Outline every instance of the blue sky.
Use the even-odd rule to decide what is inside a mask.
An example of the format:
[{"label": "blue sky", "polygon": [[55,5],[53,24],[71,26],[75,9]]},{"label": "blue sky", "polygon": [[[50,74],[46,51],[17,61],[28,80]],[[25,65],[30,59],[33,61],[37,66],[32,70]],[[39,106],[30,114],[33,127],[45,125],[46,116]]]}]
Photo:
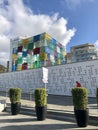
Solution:
[{"label": "blue sky", "polygon": [[51,14],[55,13],[59,13],[59,17],[63,17],[68,20],[67,28],[76,28],[75,36],[74,36],[68,44],[67,47],[67,51],[70,51],[70,47],[76,45],[86,43],[95,43],[97,41],[98,37],[98,28],[97,30],[98,24],[98,0],[53,0],[45,1],[47,0],[42,0],[42,2],[39,2],[39,0],[33,1],[29,0],[25,0],[25,2],[24,3],[28,5],[35,13],[40,14],[47,14],[51,16]]},{"label": "blue sky", "polygon": [[9,60],[10,52],[10,39],[13,38],[23,36],[21,37],[27,36],[31,36],[45,32],[47,32],[58,41],[64,45],[66,49],[67,53],[68,52],[70,51],[70,47],[73,46],[86,43],[92,43],[96,45],[97,48],[98,46],[98,0],[40,0],[0,0],[0,63],[4,64],[5,65],[7,60]]}]

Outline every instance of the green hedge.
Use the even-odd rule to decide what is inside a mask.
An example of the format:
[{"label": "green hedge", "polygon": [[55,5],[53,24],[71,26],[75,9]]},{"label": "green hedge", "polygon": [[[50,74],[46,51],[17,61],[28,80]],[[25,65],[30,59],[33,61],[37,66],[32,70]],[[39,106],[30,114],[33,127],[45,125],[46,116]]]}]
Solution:
[{"label": "green hedge", "polygon": [[12,103],[21,102],[21,89],[19,88],[10,88],[9,93],[10,102]]},{"label": "green hedge", "polygon": [[44,88],[39,88],[35,89],[34,95],[35,99],[35,105],[41,107],[39,106],[43,107],[41,106],[46,106],[47,104],[47,98],[46,89]]},{"label": "green hedge", "polygon": [[75,109],[79,110],[83,110],[87,108],[88,100],[88,90],[86,88],[82,87],[78,88],[78,87],[74,88],[73,87],[72,92],[73,104]]}]

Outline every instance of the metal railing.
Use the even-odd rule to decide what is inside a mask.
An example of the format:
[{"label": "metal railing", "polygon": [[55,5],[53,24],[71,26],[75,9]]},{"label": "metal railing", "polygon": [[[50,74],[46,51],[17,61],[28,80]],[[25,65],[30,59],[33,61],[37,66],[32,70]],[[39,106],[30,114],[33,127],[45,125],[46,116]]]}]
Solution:
[{"label": "metal railing", "polygon": [[[34,100],[34,92],[35,88],[21,88],[22,93],[21,94],[21,99],[28,100],[30,101]],[[0,96],[2,96],[6,98],[9,97],[9,89],[11,88],[7,87],[0,87]],[[48,95],[48,89],[46,91],[47,93],[47,97]]]},{"label": "metal railing", "polygon": [[[22,94],[21,92],[22,96],[21,98],[23,99],[32,101],[34,98],[34,90],[36,89],[31,88],[23,89],[25,88],[22,89],[21,87]],[[2,96],[6,98],[9,97],[9,89],[11,88],[5,87],[0,87],[0,96]]]}]

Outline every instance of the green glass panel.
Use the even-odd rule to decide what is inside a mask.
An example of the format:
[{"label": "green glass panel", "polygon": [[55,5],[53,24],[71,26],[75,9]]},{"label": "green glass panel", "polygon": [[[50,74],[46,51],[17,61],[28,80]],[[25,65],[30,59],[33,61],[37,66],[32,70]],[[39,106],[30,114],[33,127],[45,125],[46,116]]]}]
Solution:
[{"label": "green glass panel", "polygon": [[54,45],[52,44],[49,45],[51,49],[54,49]]},{"label": "green glass panel", "polygon": [[29,43],[28,46],[28,50],[33,50],[34,46],[34,44],[33,43]]},{"label": "green glass panel", "polygon": [[34,64],[34,68],[37,68],[37,62],[35,60]]},{"label": "green glass panel", "polygon": [[22,64],[22,57],[21,57],[19,58],[18,59],[18,64]]},{"label": "green glass panel", "polygon": [[38,60],[37,62],[37,68],[41,67],[40,66],[40,62]]}]

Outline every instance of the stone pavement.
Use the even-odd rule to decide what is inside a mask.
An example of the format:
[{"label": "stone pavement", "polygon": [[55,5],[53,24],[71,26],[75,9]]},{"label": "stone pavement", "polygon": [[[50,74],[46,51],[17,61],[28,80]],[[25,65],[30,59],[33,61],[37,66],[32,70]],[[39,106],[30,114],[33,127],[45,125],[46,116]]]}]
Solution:
[{"label": "stone pavement", "polygon": [[[47,106],[49,110],[56,111],[60,111],[61,113],[65,111],[69,113],[73,113],[74,107],[73,106],[72,97],[70,96],[64,96],[52,95],[48,95],[47,100]],[[88,98],[88,104],[89,112],[90,116],[96,117],[98,120],[98,107],[96,103],[96,98]],[[35,106],[34,98],[31,100],[33,101],[25,100],[26,101],[22,100],[22,104],[23,106],[32,107],[34,108]]]},{"label": "stone pavement", "polygon": [[[62,112],[66,111],[67,112],[73,113],[74,107],[73,108],[72,97],[70,96],[63,96],[53,95],[49,95],[47,96],[47,100],[48,106],[47,104],[48,109]],[[98,107],[96,103],[96,98],[89,98],[88,101],[89,114],[94,117],[98,117]],[[34,98],[33,96],[32,101],[28,100],[25,99],[24,101],[22,98],[22,106],[29,108],[33,108],[35,107],[35,103]],[[6,100],[7,103],[10,103],[10,101],[8,97],[7,98],[5,97],[0,96],[0,100],[4,100],[2,99]]]},{"label": "stone pavement", "polygon": [[[12,116],[11,113],[6,113],[4,112],[0,113],[0,130],[15,130],[19,128],[20,129],[27,130],[25,129],[42,130],[60,130],[71,129],[69,130],[76,129],[90,129],[95,130],[93,129],[98,129],[98,110],[95,98],[89,98],[88,107],[89,108],[90,122],[87,127],[79,128],[76,123],[73,114],[74,116],[73,108],[74,110],[72,102],[72,97],[64,96],[48,95],[48,106],[47,104],[48,111],[48,115],[46,120],[44,121],[36,121],[35,111],[33,111],[31,110],[34,110],[35,106],[34,98],[32,98],[32,101],[26,100],[22,100],[22,109],[25,110],[27,110],[23,112],[23,113],[16,116]],[[0,97],[1,99],[5,99],[8,104],[10,103],[9,98],[1,97]],[[27,111],[29,114],[26,115]],[[34,112],[34,114],[32,113]]]},{"label": "stone pavement", "polygon": [[86,129],[92,130],[96,130],[94,129],[98,130],[98,126],[96,126],[88,125],[87,127],[83,127],[81,128],[76,126],[78,125],[74,122],[70,122],[65,120],[66,121],[57,120],[53,119],[49,119],[47,118],[46,120],[42,121],[37,121],[35,116],[25,115],[20,114],[15,116],[11,115],[10,113],[2,112],[0,114],[0,130],[68,130],[66,129],[71,130],[78,130],[82,129],[81,130],[85,129],[88,130]]}]

